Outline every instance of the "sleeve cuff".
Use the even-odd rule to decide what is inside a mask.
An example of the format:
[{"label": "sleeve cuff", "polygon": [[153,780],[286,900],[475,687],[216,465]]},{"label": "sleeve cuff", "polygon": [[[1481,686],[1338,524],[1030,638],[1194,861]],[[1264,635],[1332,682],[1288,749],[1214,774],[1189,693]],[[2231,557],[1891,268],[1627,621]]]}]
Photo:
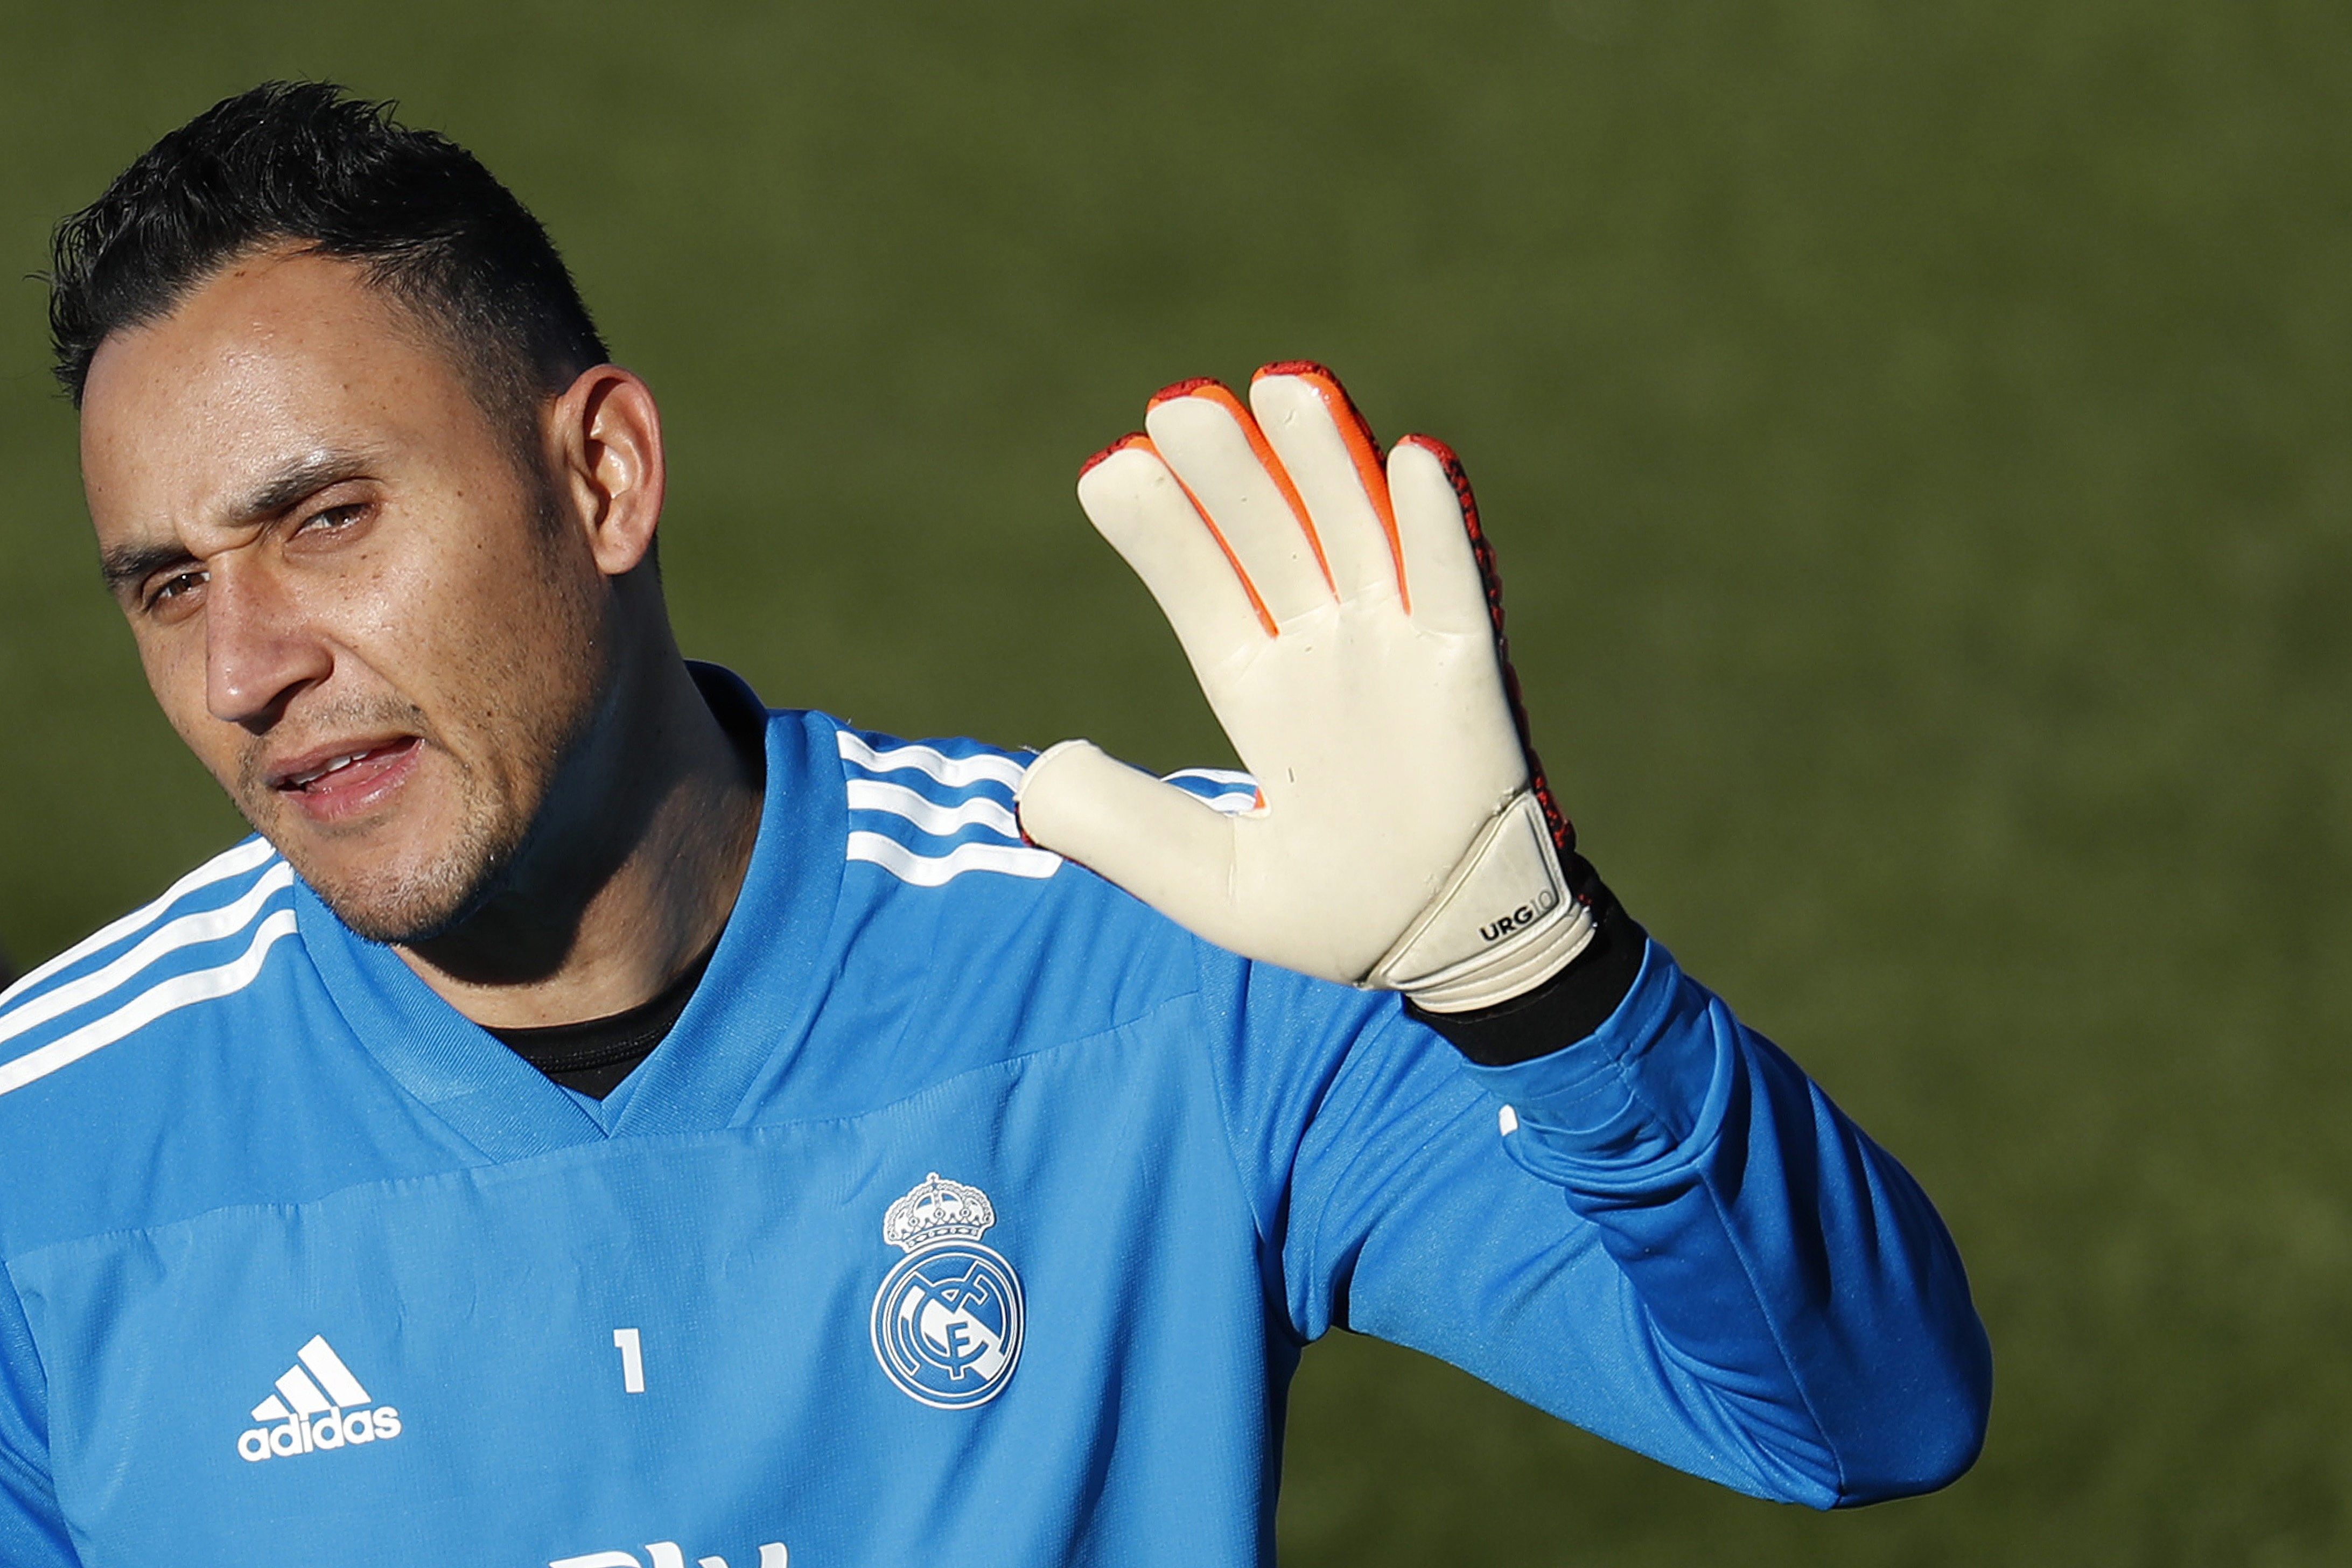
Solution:
[{"label": "sleeve cuff", "polygon": [[1408,1014],[1448,1039],[1470,1062],[1486,1067],[1505,1067],[1546,1056],[1595,1033],[1616,1012],[1634,984],[1647,943],[1646,932],[1622,908],[1581,855],[1570,855],[1567,869],[1570,886],[1592,910],[1596,923],[1593,939],[1567,968],[1535,990],[1497,1005],[1467,1013],[1433,1013],[1406,1000]]},{"label": "sleeve cuff", "polygon": [[1723,1044],[1717,1016],[1720,1005],[1685,978],[1666,949],[1643,937],[1636,976],[1616,1008],[1596,1029],[1542,1056],[1503,1066],[1467,1065],[1465,1069],[1503,1105],[1500,1123],[1514,1161],[1548,1180],[1577,1186],[1639,1179],[1683,1163],[1693,1145],[1703,1144],[1720,1112]]}]

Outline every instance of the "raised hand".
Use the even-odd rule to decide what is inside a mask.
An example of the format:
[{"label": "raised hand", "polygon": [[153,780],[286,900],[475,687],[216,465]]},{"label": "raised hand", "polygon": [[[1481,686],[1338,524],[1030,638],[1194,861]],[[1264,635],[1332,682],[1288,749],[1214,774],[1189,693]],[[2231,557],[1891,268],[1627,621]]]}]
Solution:
[{"label": "raised hand", "polygon": [[1436,1012],[1488,1007],[1542,984],[1582,951],[1595,927],[1560,868],[1571,840],[1528,749],[1500,639],[1499,599],[1466,482],[1448,448],[1423,437],[1405,437],[1383,462],[1369,429],[1332,374],[1311,363],[1280,363],[1257,372],[1247,405],[1214,381],[1178,384],[1151,400],[1146,428],[1097,455],[1081,474],[1077,493],[1091,521],[1141,577],[1174,628],[1214,712],[1259,786],[1255,809],[1230,816],[1077,740],[1049,748],[1029,770],[1017,797],[1021,826],[1033,841],[1085,864],[1209,941],[1248,957],[1355,985],[1402,990]]}]

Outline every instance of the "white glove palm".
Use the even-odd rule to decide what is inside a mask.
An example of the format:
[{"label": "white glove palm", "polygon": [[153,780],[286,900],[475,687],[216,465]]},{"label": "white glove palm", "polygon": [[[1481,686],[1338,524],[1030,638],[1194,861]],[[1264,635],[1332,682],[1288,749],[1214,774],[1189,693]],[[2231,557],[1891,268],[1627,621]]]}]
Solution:
[{"label": "white glove palm", "polygon": [[1231,816],[1078,741],[1052,747],[1030,768],[1017,797],[1021,825],[1033,841],[1084,863],[1206,939],[1248,957],[1349,984],[1403,990],[1441,1012],[1488,1006],[1537,986],[1572,960],[1592,935],[1591,913],[1568,895],[1546,794],[1532,772],[1509,694],[1466,486],[1442,445],[1409,436],[1382,466],[1369,431],[1328,371],[1289,363],[1262,369],[1252,384],[1250,411],[1217,383],[1183,383],[1153,399],[1146,426],[1089,464],[1077,488],[1089,519],[1141,577],[1171,623],[1217,717],[1260,788],[1256,809]]}]

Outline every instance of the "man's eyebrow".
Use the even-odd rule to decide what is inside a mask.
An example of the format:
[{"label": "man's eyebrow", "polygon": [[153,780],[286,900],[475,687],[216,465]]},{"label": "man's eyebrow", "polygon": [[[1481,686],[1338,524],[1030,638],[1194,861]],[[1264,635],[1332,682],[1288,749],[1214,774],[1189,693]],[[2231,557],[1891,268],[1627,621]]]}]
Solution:
[{"label": "man's eyebrow", "polygon": [[321,449],[287,465],[225,510],[227,519],[242,522],[262,520],[280,514],[317,490],[365,474],[379,460],[374,453],[346,449]]},{"label": "man's eyebrow", "polygon": [[[363,475],[376,463],[375,454],[359,450],[321,449],[289,464],[254,487],[223,510],[226,521],[240,523],[260,521],[282,513],[321,489]],[[195,558],[178,542],[119,546],[101,552],[101,570],[106,585],[118,595],[161,571],[194,563]]]},{"label": "man's eyebrow", "polygon": [[193,564],[195,560],[182,544],[175,542],[117,546],[101,552],[101,571],[108,590],[119,595],[166,568]]}]

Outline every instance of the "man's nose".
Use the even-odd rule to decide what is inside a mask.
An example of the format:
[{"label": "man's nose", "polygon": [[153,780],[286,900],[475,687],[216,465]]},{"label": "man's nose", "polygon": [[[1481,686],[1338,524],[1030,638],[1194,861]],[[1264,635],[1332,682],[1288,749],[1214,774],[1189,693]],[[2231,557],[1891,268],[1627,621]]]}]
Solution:
[{"label": "man's nose", "polygon": [[278,720],[288,701],[303,688],[324,680],[332,670],[332,653],[293,597],[261,573],[215,568],[205,588],[207,704],[213,717],[250,729],[265,728]]}]

